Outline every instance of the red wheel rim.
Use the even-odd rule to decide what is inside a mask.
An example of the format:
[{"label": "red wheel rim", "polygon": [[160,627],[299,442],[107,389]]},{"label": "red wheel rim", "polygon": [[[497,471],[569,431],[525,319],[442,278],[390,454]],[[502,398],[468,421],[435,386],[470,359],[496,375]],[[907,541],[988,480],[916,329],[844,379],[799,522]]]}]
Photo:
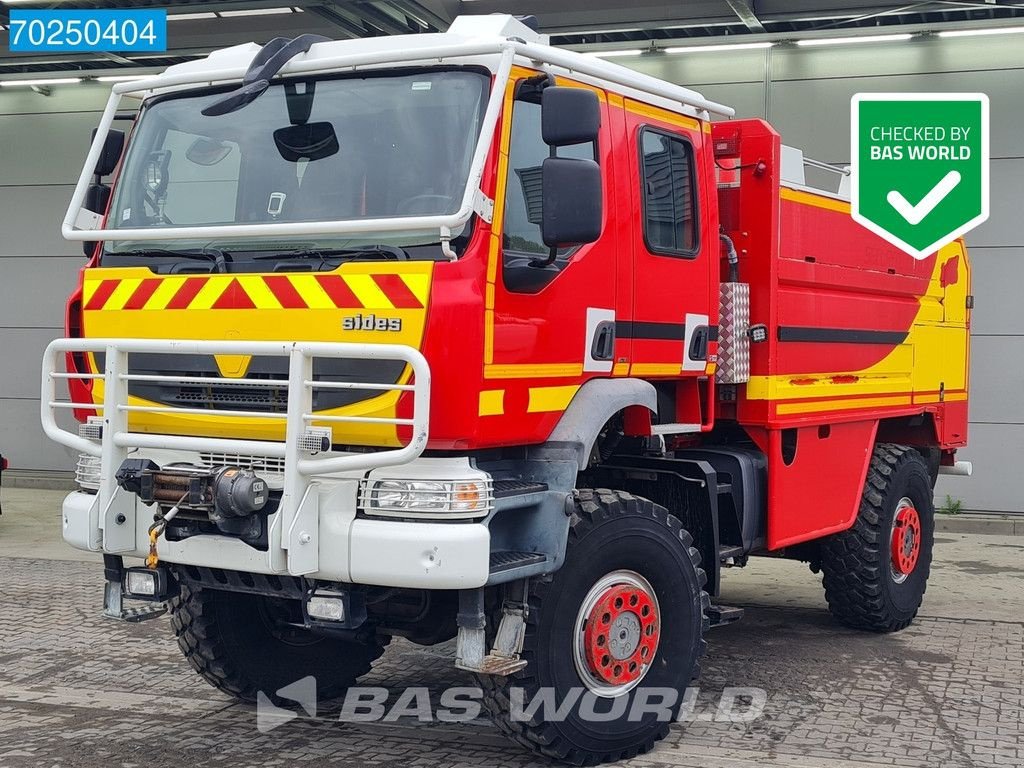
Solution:
[{"label": "red wheel rim", "polygon": [[591,674],[600,681],[613,686],[627,685],[639,679],[653,659],[660,639],[660,620],[656,603],[644,589],[631,584],[618,584],[608,588],[600,595],[587,617],[584,631],[583,642],[587,663]]},{"label": "red wheel rim", "polygon": [[908,502],[897,509],[893,524],[891,543],[891,562],[894,575],[905,577],[913,572],[920,555],[922,538],[920,517],[914,506]]}]

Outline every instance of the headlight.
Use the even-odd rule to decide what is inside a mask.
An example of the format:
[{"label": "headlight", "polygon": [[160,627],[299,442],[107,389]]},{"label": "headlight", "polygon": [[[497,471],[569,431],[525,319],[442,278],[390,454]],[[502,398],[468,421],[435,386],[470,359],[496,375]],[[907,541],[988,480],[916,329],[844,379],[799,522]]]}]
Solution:
[{"label": "headlight", "polygon": [[75,481],[81,490],[96,493],[100,487],[101,465],[101,458],[87,454],[81,453],[78,458],[75,473]]},{"label": "headlight", "polygon": [[373,480],[364,482],[363,489],[362,507],[366,514],[396,517],[476,518],[486,516],[494,506],[490,482],[482,480],[454,481],[419,480]]},{"label": "headlight", "polygon": [[[100,486],[101,466],[101,458],[85,453],[80,453],[76,465],[75,479],[80,489],[87,492],[97,492]],[[78,430],[79,436],[98,443],[102,440],[103,428],[103,418],[92,416],[85,422],[80,424]]]}]

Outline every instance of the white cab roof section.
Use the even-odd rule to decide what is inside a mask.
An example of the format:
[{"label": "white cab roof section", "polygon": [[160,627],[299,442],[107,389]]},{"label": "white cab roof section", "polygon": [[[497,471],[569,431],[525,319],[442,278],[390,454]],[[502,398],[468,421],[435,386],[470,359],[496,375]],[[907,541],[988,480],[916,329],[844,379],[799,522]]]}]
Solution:
[{"label": "white cab roof section", "polygon": [[[281,69],[281,76],[384,66],[395,63],[429,63],[453,64],[470,54],[457,52],[475,44],[493,49],[491,55],[480,53],[472,63],[483,64],[493,72],[497,71],[499,45],[514,44],[522,65],[548,69],[554,74],[567,75],[642,100],[696,116],[702,112],[731,116],[735,113],[731,107],[706,100],[699,92],[645,75],[618,64],[576,52],[548,46],[549,37],[540,34],[506,13],[474,16],[459,16],[445,33],[398,35],[315,43],[307,53],[298,55]],[[171,66],[162,74],[114,88],[119,92],[161,91],[208,82],[228,82],[240,79],[260,48],[255,42],[215,51],[205,58]]]},{"label": "white cab roof section", "polygon": [[460,231],[477,209],[482,175],[513,65],[518,65],[585,83],[676,112],[705,119],[712,113],[728,117],[734,115],[734,109],[705,99],[700,93],[595,57],[547,45],[547,39],[511,15],[460,16],[446,33],[393,36],[316,43],[287,62],[280,71],[281,77],[350,72],[402,66],[483,66],[493,73],[494,80],[459,210],[452,214],[329,221],[287,222],[126,229],[104,228],[100,217],[83,208],[92,175],[123,94],[144,98],[155,94],[241,82],[261,46],[251,43],[216,51],[202,59],[173,66],[162,74],[139,81],[118,83],[113,88],[62,225],[62,234],[68,240],[169,240],[194,238],[295,236],[439,230],[442,243],[450,242],[454,231]]}]

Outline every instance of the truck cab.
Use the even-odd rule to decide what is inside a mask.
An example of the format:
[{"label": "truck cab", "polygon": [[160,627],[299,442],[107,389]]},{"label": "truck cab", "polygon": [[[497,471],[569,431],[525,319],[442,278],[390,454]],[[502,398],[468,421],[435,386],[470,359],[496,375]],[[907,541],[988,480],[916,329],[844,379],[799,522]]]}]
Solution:
[{"label": "truck cab", "polygon": [[[706,629],[742,615],[717,601],[722,572],[759,554],[798,558],[823,571],[839,620],[883,632],[905,627],[920,605],[931,547],[931,482],[966,439],[968,265],[962,243],[914,264],[853,223],[840,195],[809,189],[784,163],[780,136],[761,120],[710,122],[733,111],[694,92],[591,57],[553,48],[526,21],[496,15],[459,18],[447,33],[336,42],[310,35],[227,49],[145,80],[115,85],[63,224],[64,236],[86,243],[88,262],[68,303],[68,337],[50,344],[43,363],[42,421],[48,436],[80,452],[76,490],[63,503],[64,538],[75,547],[105,554],[107,613],[125,618],[124,599],[169,602],[178,643],[214,686],[249,700],[313,673],[324,697],[343,695],[396,635],[429,645],[456,637],[455,664],[479,676],[484,691],[581,689],[602,707],[621,696],[641,704],[648,688],[684,691],[697,668]],[[575,762],[606,761],[650,747],[668,725],[650,712],[606,724],[587,721],[583,702],[560,723],[513,724],[505,695],[484,695],[484,705],[503,728],[535,730],[542,754]],[[854,536],[885,542],[863,564],[842,556]],[[113,128],[123,97],[139,100],[129,136]],[[809,489],[832,495],[829,507],[796,513]],[[884,585],[864,580],[884,563]],[[282,639],[284,631],[302,634],[300,649]],[[55,416],[73,410],[77,432]]]}]

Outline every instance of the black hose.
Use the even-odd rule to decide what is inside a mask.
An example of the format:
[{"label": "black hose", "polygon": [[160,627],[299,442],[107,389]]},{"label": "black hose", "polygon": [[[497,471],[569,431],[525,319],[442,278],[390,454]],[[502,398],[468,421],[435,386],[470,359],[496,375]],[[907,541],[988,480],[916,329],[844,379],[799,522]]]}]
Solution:
[{"label": "black hose", "polygon": [[725,232],[720,232],[720,239],[727,251],[727,258],[729,265],[729,282],[739,282],[739,267],[738,254],[732,240]]}]

